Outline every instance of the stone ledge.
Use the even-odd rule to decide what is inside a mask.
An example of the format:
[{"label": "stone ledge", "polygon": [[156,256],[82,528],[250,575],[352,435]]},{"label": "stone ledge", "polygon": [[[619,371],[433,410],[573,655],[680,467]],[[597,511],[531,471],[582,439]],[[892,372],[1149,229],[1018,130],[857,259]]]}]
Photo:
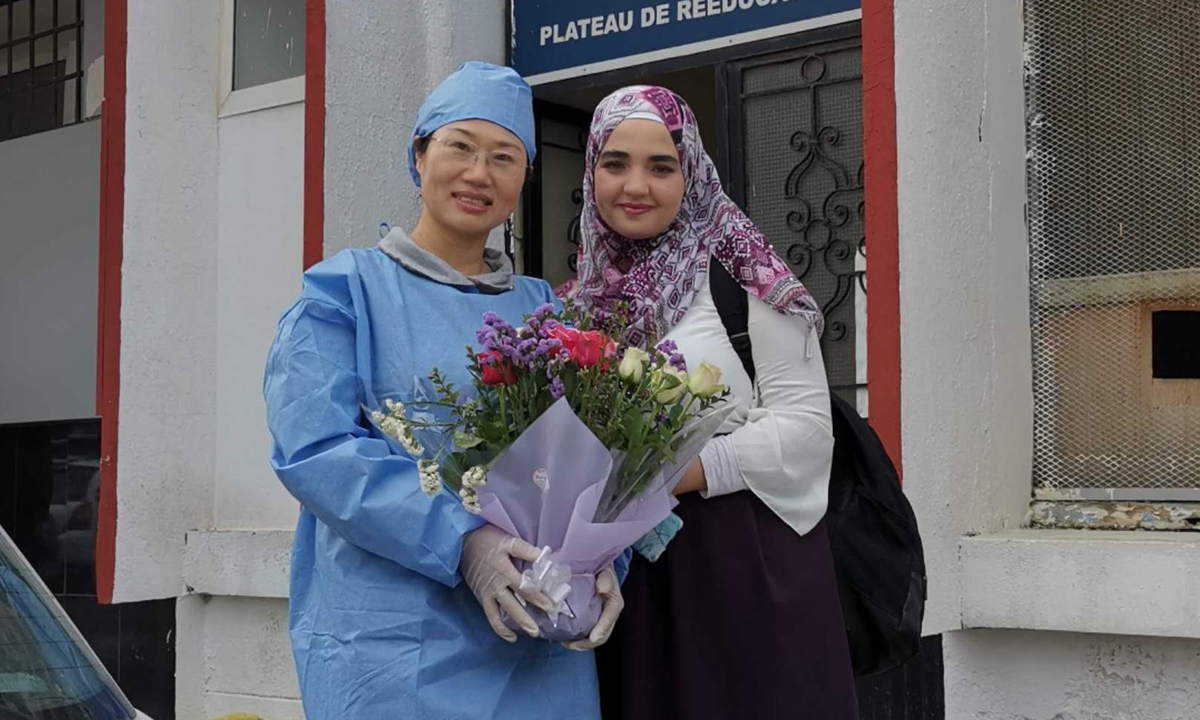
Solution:
[{"label": "stone ledge", "polygon": [[961,538],[959,548],[963,575],[962,624],[964,628],[1000,628],[1150,636],[1200,638],[1200,534],[1184,532],[1097,531],[1028,529],[996,534]]},{"label": "stone ledge", "polygon": [[183,574],[186,593],[238,597],[287,598],[289,594],[289,572],[293,530],[202,530],[187,532],[183,568]]}]

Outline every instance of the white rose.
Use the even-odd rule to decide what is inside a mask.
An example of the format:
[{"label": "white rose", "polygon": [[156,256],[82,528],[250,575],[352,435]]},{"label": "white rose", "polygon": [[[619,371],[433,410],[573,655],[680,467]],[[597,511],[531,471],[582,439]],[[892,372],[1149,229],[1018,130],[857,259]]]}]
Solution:
[{"label": "white rose", "polygon": [[669,366],[656,368],[654,380],[655,391],[654,400],[663,405],[671,404],[680,398],[687,389],[688,383],[688,377],[686,373]]},{"label": "white rose", "polygon": [[703,362],[692,373],[688,381],[688,389],[695,396],[701,398],[710,398],[725,390],[725,386],[720,384],[722,369],[707,362]]},{"label": "white rose", "polygon": [[635,385],[641,382],[649,356],[645,351],[634,347],[628,347],[625,352],[618,366],[618,375],[627,382]]}]

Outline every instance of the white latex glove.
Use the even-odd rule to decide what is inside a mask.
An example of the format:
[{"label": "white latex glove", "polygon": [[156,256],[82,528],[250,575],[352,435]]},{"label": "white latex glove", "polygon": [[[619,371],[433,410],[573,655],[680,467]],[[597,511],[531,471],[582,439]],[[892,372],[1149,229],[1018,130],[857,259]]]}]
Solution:
[{"label": "white latex glove", "polygon": [[493,630],[503,639],[509,642],[516,642],[517,633],[503,625],[501,608],[531,637],[539,637],[536,623],[524,608],[517,596],[518,592],[527,600],[542,608],[552,608],[554,604],[542,593],[526,594],[519,590],[521,576],[513,562],[513,558],[534,562],[540,554],[538,548],[491,525],[484,526],[464,536],[460,567],[464,579],[482,607]]},{"label": "white latex glove", "polygon": [[563,645],[571,650],[582,651],[592,650],[607,642],[624,607],[624,602],[613,564],[611,563],[596,574],[596,593],[603,598],[601,615],[587,638],[566,643]]}]

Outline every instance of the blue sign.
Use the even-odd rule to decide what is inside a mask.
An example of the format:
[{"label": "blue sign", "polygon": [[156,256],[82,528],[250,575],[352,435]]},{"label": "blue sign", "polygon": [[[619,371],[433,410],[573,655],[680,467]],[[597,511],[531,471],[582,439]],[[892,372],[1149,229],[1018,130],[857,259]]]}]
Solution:
[{"label": "blue sign", "polygon": [[511,0],[513,29],[511,63],[516,70],[535,83],[588,72],[596,72],[757,39],[798,32],[808,28],[857,18],[861,0],[635,0]]}]

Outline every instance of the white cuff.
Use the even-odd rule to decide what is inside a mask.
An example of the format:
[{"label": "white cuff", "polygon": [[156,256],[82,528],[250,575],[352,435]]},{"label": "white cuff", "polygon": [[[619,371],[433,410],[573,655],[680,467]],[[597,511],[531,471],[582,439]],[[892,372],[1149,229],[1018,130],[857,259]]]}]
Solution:
[{"label": "white cuff", "polygon": [[711,439],[700,453],[700,460],[704,469],[707,489],[701,492],[702,497],[707,498],[716,497],[747,489],[746,483],[741,471],[731,434]]}]

